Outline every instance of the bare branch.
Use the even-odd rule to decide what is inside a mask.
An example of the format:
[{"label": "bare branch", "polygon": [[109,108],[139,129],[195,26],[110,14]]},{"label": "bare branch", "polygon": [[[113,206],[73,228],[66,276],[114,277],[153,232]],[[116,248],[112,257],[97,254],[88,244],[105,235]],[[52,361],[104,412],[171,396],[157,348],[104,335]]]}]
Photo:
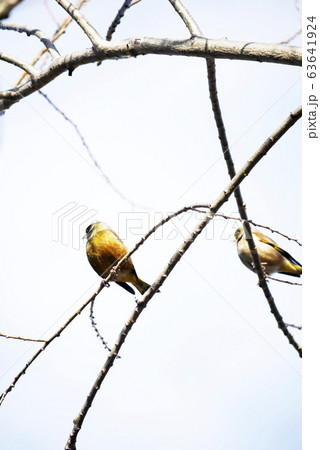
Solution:
[{"label": "bare branch", "polygon": [[73,53],[59,58],[54,61],[37,76],[33,82],[28,81],[20,87],[0,93],[0,110],[8,109],[13,104],[43,87],[64,72],[73,70],[82,65],[109,59],[117,59],[122,57],[155,54],[200,57],[207,58],[212,56],[216,58],[246,60],[296,65],[301,65],[301,48],[281,45],[234,42],[223,40],[209,40],[201,38],[195,38],[191,40],[179,40],[155,38],[143,38],[139,39],[132,39],[115,42],[104,42],[100,45],[98,54],[94,49],[88,49]]},{"label": "bare branch", "polygon": [[169,0],[169,1],[186,25],[192,37],[203,37],[203,33],[201,31],[199,27],[191,15],[188,11],[180,1],[181,0]]},{"label": "bare branch", "polygon": [[90,302],[92,302],[99,293],[104,287],[103,282],[101,284],[95,293],[79,308],[77,312],[75,312],[59,330],[49,339],[45,343],[33,356],[26,364],[23,369],[19,372],[10,385],[2,394],[0,398],[0,407],[4,400],[7,395],[15,386],[18,381],[25,372],[34,361],[48,346],[52,341],[61,335],[61,334],[67,327],[86,307]]},{"label": "bare branch", "polygon": [[136,4],[142,0],[135,0],[137,1],[131,0],[125,0],[125,1],[122,6],[119,10],[115,18],[111,24],[109,28],[107,33],[106,38],[107,41],[111,41],[113,33],[115,32],[116,28],[120,23],[120,22],[126,11],[128,9],[135,4]]},{"label": "bare branch", "polygon": [[79,137],[91,160],[97,170],[99,174],[115,193],[119,195],[122,199],[131,205],[131,207],[138,207],[146,210],[150,210],[150,208],[144,205],[137,203],[130,199],[121,192],[113,183],[104,171],[95,157],[85,139],[78,127],[60,108],[59,109],[48,96],[40,90],[38,92],[66,121],[70,123]]},{"label": "bare branch", "polygon": [[[270,309],[276,320],[279,327],[288,339],[290,344],[296,349],[301,357],[302,353],[300,346],[296,342],[291,334],[289,333],[277,308],[266,281],[265,273],[261,265],[260,258],[252,234],[246,210],[246,206],[243,200],[240,187],[237,187],[234,192],[235,197],[241,219],[244,221],[244,229],[245,235],[253,262],[255,271],[259,279],[259,285],[262,289],[269,304]],[[236,173],[232,158],[222,117],[218,96],[216,78],[215,62],[213,58],[207,58],[207,68],[209,89],[212,108],[224,157],[230,178],[234,179]],[[275,133],[266,141],[275,139],[278,140],[292,125],[285,127],[286,120]],[[302,107],[293,113],[297,118],[301,117],[302,111]]]},{"label": "bare branch", "polygon": [[2,0],[0,3],[0,20],[4,19],[8,17],[12,9],[20,3],[23,1],[21,0]]},{"label": "bare branch", "polygon": [[70,15],[89,38],[93,46],[97,50],[99,50],[100,46],[103,44],[104,40],[94,28],[88,21],[85,17],[72,3],[67,0],[56,0],[57,3]]},{"label": "bare branch", "polygon": [[295,328],[299,330],[302,330],[302,326],[301,325],[299,326],[292,324],[285,323],[285,324],[287,327],[291,327]]},{"label": "bare branch", "polygon": [[265,273],[265,277],[268,279],[275,280],[273,281],[281,282],[286,284],[302,286],[302,283],[294,282],[289,281],[276,278],[270,276],[266,274]]},{"label": "bare branch", "polygon": [[33,80],[40,72],[31,65],[27,63],[16,57],[12,57],[1,52],[0,53],[0,60],[2,60],[10,64],[12,64],[28,73]]},{"label": "bare branch", "polygon": [[14,336],[10,335],[5,335],[7,334],[0,333],[0,337],[3,337],[7,339],[11,339],[34,342],[46,342],[46,340],[40,339],[36,339],[21,337]]},{"label": "bare branch", "polygon": [[231,219],[241,221],[243,224],[243,222],[247,222],[253,225],[254,226],[266,229],[273,233],[275,233],[285,238],[290,241],[292,241],[296,243],[300,246],[302,246],[302,243],[299,242],[298,239],[292,238],[287,235],[283,234],[283,233],[268,226],[260,224],[257,223],[252,220],[244,220],[240,218],[232,216],[228,216],[219,213],[215,215],[226,219]]},{"label": "bare branch", "polygon": [[[300,107],[292,113],[258,150],[235,176],[212,205],[201,222],[197,226],[172,257],[161,274],[143,296],[123,328],[109,356],[90,391],[79,414],[73,421],[74,425],[73,429],[68,439],[65,450],[72,450],[76,448],[76,440],[85,418],[92,404],[95,397],[120,350],[129,332],[148,303],[165,281],[176,265],[205,227],[212,219],[215,214],[228,199],[243,180],[281,137],[302,115],[302,108]],[[301,349],[288,331],[284,323],[285,333],[291,343],[301,354]],[[129,253],[113,268],[115,272],[120,266],[129,257]],[[110,275],[105,281],[106,281],[112,276]]]},{"label": "bare branch", "polygon": [[279,44],[288,44],[290,42],[296,37],[300,34],[302,33],[302,29],[300,28],[299,30],[294,33],[287,39],[283,41],[280,41]]},{"label": "bare branch", "polygon": [[45,46],[51,57],[54,60],[60,57],[60,55],[54,44],[52,42],[41,30],[32,28],[27,26],[23,26],[15,24],[5,23],[0,23],[0,29],[11,31],[15,31],[20,33],[24,33],[28,36],[32,35],[38,38],[44,46]]},{"label": "bare branch", "polygon": [[111,351],[107,343],[99,331],[99,330],[95,321],[95,318],[93,313],[94,301],[93,299],[90,306],[90,318],[91,324],[96,333],[97,337],[99,338],[103,345],[106,350]]},{"label": "bare branch", "polygon": [[294,0],[294,4],[297,11],[299,21],[301,22],[302,20],[301,10],[300,9],[299,2],[298,0]]},{"label": "bare branch", "polygon": [[[229,198],[237,187],[261,159],[290,127],[302,116],[302,107],[296,109],[258,150],[243,167],[228,185],[218,198],[215,203],[210,205],[210,210],[191,236],[175,254],[172,258],[163,272],[143,296],[138,306],[148,301],[163,283],[176,264],[192,243],[214,216],[219,209]],[[28,362],[1,396],[0,401],[0,406],[7,395],[15,386],[17,382],[36,358],[40,355],[53,340],[61,335],[61,334],[74,319],[85,309],[88,304],[94,300],[114,274],[121,266],[143,243],[158,227],[167,222],[177,215],[191,209],[208,208],[208,205],[193,205],[182,208],[175,213],[171,214],[154,227],[138,242],[134,248],[115,265],[112,272],[100,285],[96,292],[81,306],[79,310],[70,317],[67,321],[39,350]],[[282,332],[288,337],[290,343],[295,347],[301,356],[301,349],[287,330]],[[111,365],[127,335],[123,335],[123,340],[118,347],[115,347],[110,354],[108,361],[112,358]],[[70,436],[71,442],[76,440],[76,437],[80,428],[76,425]],[[132,323],[127,332],[129,332],[133,324]],[[141,313],[144,306],[141,310],[138,315]],[[88,408],[91,406],[92,400]]]},{"label": "bare branch", "polygon": [[33,356],[15,378],[8,388],[3,393],[0,398],[0,407],[6,396],[15,386],[17,382],[30,366],[34,361],[47,347],[53,340],[61,335],[61,334],[67,327],[88,305],[94,301],[96,297],[101,291],[108,283],[113,275],[121,266],[145,241],[147,239],[162,225],[166,223],[176,216],[182,213],[199,207],[208,208],[210,207],[207,205],[190,205],[182,208],[176,212],[169,215],[157,224],[143,237],[141,239],[130,252],[121,259],[115,267],[113,272],[107,278],[101,282],[99,289],[70,317],[67,321],[51,338],[47,340],[45,345]]},{"label": "bare branch", "polygon": [[[72,21],[72,17],[68,16],[59,26],[55,33],[51,39],[52,43],[56,41],[65,31],[68,26]],[[36,58],[32,61],[32,65],[34,66],[40,59],[42,55],[46,53],[46,57],[47,55],[47,49],[43,49]],[[79,9],[88,1],[86,0],[79,0],[77,7]],[[26,74],[25,72],[20,78],[14,87],[18,87],[24,78]]]}]

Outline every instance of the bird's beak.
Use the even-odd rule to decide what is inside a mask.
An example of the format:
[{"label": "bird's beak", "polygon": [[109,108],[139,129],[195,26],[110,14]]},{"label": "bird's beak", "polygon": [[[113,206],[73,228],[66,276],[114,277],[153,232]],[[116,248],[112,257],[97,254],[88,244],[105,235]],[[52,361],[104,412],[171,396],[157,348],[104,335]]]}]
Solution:
[{"label": "bird's beak", "polygon": [[87,239],[87,232],[82,238],[83,241],[86,241]]}]

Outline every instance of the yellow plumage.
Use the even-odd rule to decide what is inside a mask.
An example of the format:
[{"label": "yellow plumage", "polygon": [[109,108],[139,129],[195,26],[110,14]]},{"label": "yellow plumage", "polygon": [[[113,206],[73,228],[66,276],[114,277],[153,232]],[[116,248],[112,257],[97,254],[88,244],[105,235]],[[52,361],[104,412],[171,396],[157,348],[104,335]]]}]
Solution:
[{"label": "yellow plumage", "polygon": [[[105,278],[109,275],[111,268],[124,256],[128,253],[128,249],[126,247],[114,231],[104,223],[100,222],[95,222],[87,227],[86,232],[87,241],[86,248],[87,256],[90,264],[100,277]],[[115,276],[116,283],[134,295],[134,291],[127,283],[131,284],[142,294],[151,286],[140,279],[137,275],[131,259],[130,257],[120,268]]]},{"label": "yellow plumage", "polygon": [[[272,239],[257,231],[251,227],[253,238],[260,258],[261,264],[266,274],[269,275],[276,272],[293,276],[300,277],[302,273],[302,265],[297,261],[287,252],[278,246]],[[235,235],[237,246],[238,255],[244,265],[254,272],[253,265],[248,244],[245,238],[243,227],[241,226],[236,230]]]}]

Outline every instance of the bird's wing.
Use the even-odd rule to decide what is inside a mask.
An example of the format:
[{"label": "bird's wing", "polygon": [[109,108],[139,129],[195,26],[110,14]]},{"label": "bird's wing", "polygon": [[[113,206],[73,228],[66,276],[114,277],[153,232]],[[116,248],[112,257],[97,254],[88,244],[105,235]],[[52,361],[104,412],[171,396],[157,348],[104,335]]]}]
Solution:
[{"label": "bird's wing", "polygon": [[277,250],[281,255],[287,259],[292,263],[297,265],[300,267],[302,267],[300,263],[296,260],[286,251],[281,248],[276,244],[275,243],[265,242],[267,244],[271,246]]},{"label": "bird's wing", "polygon": [[272,239],[265,235],[259,232],[256,231],[252,234],[257,237],[258,240],[266,244],[272,245],[273,246],[277,246],[277,244]]}]

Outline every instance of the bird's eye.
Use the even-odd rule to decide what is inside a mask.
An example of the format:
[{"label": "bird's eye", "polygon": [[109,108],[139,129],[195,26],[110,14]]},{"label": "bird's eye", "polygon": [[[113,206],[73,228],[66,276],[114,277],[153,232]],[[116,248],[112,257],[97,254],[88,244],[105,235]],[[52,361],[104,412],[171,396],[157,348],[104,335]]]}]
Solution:
[{"label": "bird's eye", "polygon": [[90,224],[86,229],[86,231],[85,229],[86,233],[89,233],[91,226]]}]

